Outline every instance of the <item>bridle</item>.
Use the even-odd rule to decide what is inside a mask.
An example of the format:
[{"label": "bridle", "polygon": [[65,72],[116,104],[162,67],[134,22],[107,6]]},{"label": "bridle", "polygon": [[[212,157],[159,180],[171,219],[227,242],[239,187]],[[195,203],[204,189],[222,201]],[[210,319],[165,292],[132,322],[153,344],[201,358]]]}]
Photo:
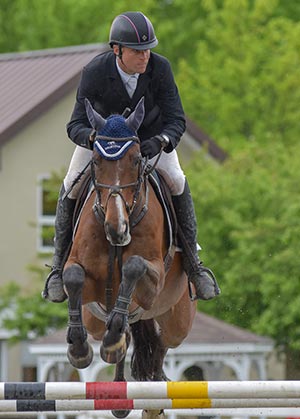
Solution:
[{"label": "bridle", "polygon": [[[140,215],[137,220],[133,221],[132,218],[141,190],[143,184],[145,187],[146,197],[144,205],[140,212],[143,217],[148,208],[148,189],[147,182],[145,182],[145,178],[149,172],[147,172],[147,160],[143,159],[140,154],[138,165],[139,165],[137,178],[135,181],[126,184],[118,185],[107,184],[100,182],[96,179],[95,168],[95,161],[93,158],[90,163],[91,169],[91,179],[96,192],[96,197],[93,208],[96,218],[103,223],[105,218],[108,204],[110,199],[119,196],[124,204],[131,226],[137,224],[142,217]],[[134,136],[123,138],[116,138],[101,136],[96,136],[94,140],[100,139],[106,141],[122,142],[127,141],[132,141],[140,143],[139,138]],[[132,203],[130,205],[124,197],[123,190],[128,189],[129,188],[134,188]],[[101,190],[106,188],[109,192],[105,205],[103,205],[101,197]]]}]

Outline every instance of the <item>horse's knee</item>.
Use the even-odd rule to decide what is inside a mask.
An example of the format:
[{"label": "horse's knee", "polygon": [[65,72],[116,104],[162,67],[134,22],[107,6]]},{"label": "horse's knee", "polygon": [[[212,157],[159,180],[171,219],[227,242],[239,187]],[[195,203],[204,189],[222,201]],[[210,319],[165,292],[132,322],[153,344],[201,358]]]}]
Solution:
[{"label": "horse's knee", "polygon": [[147,270],[147,265],[145,259],[139,256],[135,255],[127,259],[123,266],[123,278],[130,278],[131,281],[136,281],[145,275],[145,274]]},{"label": "horse's knee", "polygon": [[69,296],[71,295],[69,294],[75,294],[82,291],[85,275],[84,269],[79,265],[78,264],[74,264],[69,266],[64,270],[63,275],[63,283],[66,289]]}]

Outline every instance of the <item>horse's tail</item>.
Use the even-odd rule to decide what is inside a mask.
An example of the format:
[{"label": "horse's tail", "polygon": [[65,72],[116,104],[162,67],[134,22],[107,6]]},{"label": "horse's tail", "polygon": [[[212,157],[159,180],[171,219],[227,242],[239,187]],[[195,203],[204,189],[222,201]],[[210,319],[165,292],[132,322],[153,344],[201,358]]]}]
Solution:
[{"label": "horse's tail", "polygon": [[131,328],[134,346],[131,361],[131,371],[132,377],[138,381],[154,381],[165,380],[166,378],[163,371],[163,360],[167,350],[163,345],[160,336],[157,325],[153,319],[141,320],[135,323],[131,324]]}]

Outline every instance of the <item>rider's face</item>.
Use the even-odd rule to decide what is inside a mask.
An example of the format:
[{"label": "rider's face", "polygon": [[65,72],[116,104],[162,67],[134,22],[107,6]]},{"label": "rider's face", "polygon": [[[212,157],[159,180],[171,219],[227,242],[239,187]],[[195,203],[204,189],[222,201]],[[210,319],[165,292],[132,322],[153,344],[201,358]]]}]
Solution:
[{"label": "rider's face", "polygon": [[[121,69],[128,74],[133,74],[137,73],[141,74],[145,72],[150,56],[150,49],[144,50],[137,50],[126,47],[122,47],[122,60],[118,57],[118,63]],[[115,54],[118,55],[119,53],[119,45],[114,45],[113,49]]]}]

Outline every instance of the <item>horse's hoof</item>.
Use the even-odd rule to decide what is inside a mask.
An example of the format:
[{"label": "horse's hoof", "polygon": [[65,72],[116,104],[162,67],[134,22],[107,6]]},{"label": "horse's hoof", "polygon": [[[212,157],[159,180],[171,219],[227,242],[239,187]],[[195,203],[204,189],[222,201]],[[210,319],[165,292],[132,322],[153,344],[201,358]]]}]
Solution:
[{"label": "horse's hoof", "polygon": [[126,354],[128,348],[130,343],[130,333],[128,329],[123,334],[120,339],[118,343],[113,346],[108,347],[108,348],[103,345],[103,342],[100,348],[100,355],[103,361],[104,361],[111,364],[116,364],[122,361],[122,360]]},{"label": "horse's hoof", "polygon": [[75,353],[75,345],[71,344],[69,344],[67,352],[67,356],[69,361],[72,366],[79,369],[83,369],[89,366],[91,363],[93,359],[93,350],[91,345],[87,342],[83,345],[86,347],[86,354],[83,354],[85,353],[79,355]]},{"label": "horse's hoof", "polygon": [[131,411],[129,410],[113,410],[111,411],[114,417],[115,416],[117,418],[124,418],[128,416]]},{"label": "horse's hoof", "polygon": [[122,361],[122,360],[126,354],[127,348],[125,334],[123,334],[119,343],[113,347],[107,348],[105,348],[103,344],[101,345],[100,350],[100,355],[103,360],[104,361],[111,364],[116,364]]},{"label": "horse's hoof", "polygon": [[164,419],[165,417],[164,411],[162,410],[143,410],[142,415],[142,419]]}]

